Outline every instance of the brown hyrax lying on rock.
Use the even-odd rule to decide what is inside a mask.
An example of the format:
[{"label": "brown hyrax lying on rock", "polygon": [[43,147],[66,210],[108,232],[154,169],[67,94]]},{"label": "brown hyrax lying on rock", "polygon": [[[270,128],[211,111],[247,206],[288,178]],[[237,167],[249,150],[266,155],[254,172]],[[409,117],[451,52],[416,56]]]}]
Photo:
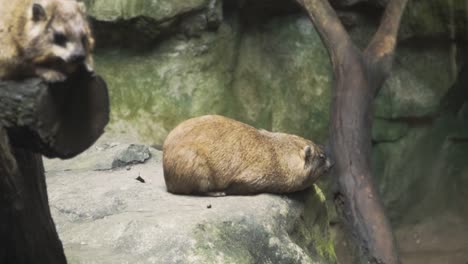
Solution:
[{"label": "brown hyrax lying on rock", "polygon": [[92,60],[91,53],[94,43],[86,16],[84,4],[73,0],[0,0],[0,80],[15,79],[21,79],[31,77],[40,77],[46,81],[51,82],[63,81],[80,67],[85,66],[88,71],[92,71]]},{"label": "brown hyrax lying on rock", "polygon": [[167,188],[170,193],[209,195],[273,193],[285,193],[303,190],[309,187],[322,175],[327,174],[331,166],[331,162],[319,146],[310,141],[295,135],[268,132],[225,117],[214,115],[208,115],[187,120],[183,122],[170,132],[163,145],[163,161],[164,175]]}]

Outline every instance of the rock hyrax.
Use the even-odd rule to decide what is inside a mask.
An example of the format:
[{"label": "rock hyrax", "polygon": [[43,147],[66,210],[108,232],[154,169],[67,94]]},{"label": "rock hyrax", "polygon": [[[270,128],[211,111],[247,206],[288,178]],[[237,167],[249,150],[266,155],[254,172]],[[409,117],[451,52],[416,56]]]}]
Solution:
[{"label": "rock hyrax", "polygon": [[208,115],[187,120],[183,122],[170,132],[163,145],[163,164],[165,181],[168,192],[180,194],[216,195],[235,194],[240,195],[262,193],[285,193],[303,190],[311,186],[322,174],[327,174],[331,166],[331,162],[320,147],[312,142],[298,136],[282,133],[274,133],[258,129],[237,121],[217,115]]},{"label": "rock hyrax", "polygon": [[85,12],[84,4],[73,0],[0,0],[0,80],[13,79],[20,79],[37,76],[49,82],[63,81],[80,67],[85,66],[88,71],[92,71],[92,60],[91,53],[94,43]]}]

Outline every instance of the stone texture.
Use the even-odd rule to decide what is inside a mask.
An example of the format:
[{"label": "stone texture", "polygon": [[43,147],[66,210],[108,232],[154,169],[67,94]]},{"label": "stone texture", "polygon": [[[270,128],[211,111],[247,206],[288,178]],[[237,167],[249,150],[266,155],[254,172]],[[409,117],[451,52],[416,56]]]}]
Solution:
[{"label": "stone texture", "polygon": [[111,21],[126,20],[143,16],[151,18],[157,21],[164,21],[181,15],[186,13],[191,12],[205,8],[208,4],[208,0],[173,0],[169,1],[165,0],[90,0],[84,0],[89,14],[98,20],[103,21]]},{"label": "stone texture", "polygon": [[[85,263],[89,264],[158,263],[164,264],[181,263],[299,263],[321,264],[336,263],[332,239],[329,232],[327,210],[324,196],[317,187],[300,193],[289,195],[276,195],[264,194],[251,196],[203,197],[173,195],[167,192],[165,188],[161,162],[161,152],[152,149],[152,158],[144,164],[136,165],[130,170],[92,171],[93,166],[79,170],[63,171],[48,160],[46,162],[47,181],[51,210],[68,259],[71,264]],[[86,152],[81,156],[91,159],[100,158]],[[145,183],[135,180],[137,176],[143,177]]]},{"label": "stone texture", "polygon": [[138,50],[146,48],[150,48],[164,36],[172,35],[176,33],[184,34],[188,37],[200,36],[204,30],[212,31],[217,29],[223,19],[222,6],[222,1],[218,0],[198,0],[180,1],[152,0],[148,1],[144,0],[88,0],[83,2],[85,2],[88,8],[88,12],[92,17],[93,30],[95,34],[98,47],[119,47],[132,48]]},{"label": "stone texture", "polygon": [[109,142],[110,143],[101,144],[97,146],[94,146],[87,150],[85,154],[81,154],[70,160],[48,159],[46,161],[48,165],[58,171],[65,171],[76,170],[80,171],[87,170],[100,171],[116,169],[127,166],[131,166],[139,163],[143,163],[151,157],[150,147],[144,145]]},{"label": "stone texture", "polygon": [[300,135],[315,140],[324,140],[327,129],[331,79],[328,56],[312,24],[306,16],[296,15],[274,20],[262,26],[254,27],[240,37],[238,21],[233,19],[222,24],[216,33],[205,32],[199,37],[186,40],[175,37],[167,40],[155,49],[138,53],[118,50],[102,52],[96,55],[96,69],[108,82],[112,90],[111,97],[113,104],[113,120],[129,120],[130,127],[118,129],[138,129],[141,136],[146,142],[161,144],[167,133],[181,121],[190,117],[205,114],[223,114],[253,125],[270,130],[287,132]]},{"label": "stone texture", "polygon": [[461,37],[466,39],[467,19],[467,6],[465,1],[455,0],[435,0],[433,1],[408,1],[407,9],[402,19],[402,23],[399,36],[400,39],[422,38],[447,40],[451,38],[451,27],[453,27],[454,36]]},{"label": "stone texture", "polygon": [[454,82],[453,75],[451,71],[450,52],[449,46],[439,46],[435,47],[427,46],[410,47],[400,46],[397,53],[393,70],[390,78],[386,81],[375,102],[376,107],[375,114],[378,117],[388,118],[417,117],[432,116],[438,110],[441,98],[445,95]]},{"label": "stone texture", "polygon": [[240,44],[236,71],[234,77],[233,90],[239,103],[234,116],[243,121],[269,130],[286,132],[299,135],[314,140],[321,141],[325,140],[328,124],[328,112],[330,101],[331,74],[328,54],[311,22],[305,15],[292,15],[271,20],[266,23],[259,23],[252,26],[243,34]]},{"label": "stone texture", "polygon": [[218,30],[217,34],[211,33],[205,33],[199,38],[194,38],[189,40],[173,38],[161,44],[158,48],[137,53],[123,50],[110,50],[96,55],[96,70],[104,76],[112,90],[111,97],[113,104],[112,121],[120,120],[122,125],[121,130],[136,130],[145,141],[151,143],[162,144],[165,137],[178,123],[190,117],[211,113],[225,113],[233,101],[227,86],[231,81],[231,73],[236,54],[234,46],[236,42],[236,24],[231,25],[225,22]]},{"label": "stone texture", "polygon": [[137,144],[131,144],[126,148],[118,153],[116,155],[112,163],[112,169],[119,168],[140,163],[143,163],[151,157],[151,154],[148,146]]},{"label": "stone texture", "polygon": [[393,221],[397,223],[418,221],[422,215],[437,215],[451,210],[466,216],[468,212],[464,203],[468,193],[462,189],[466,188],[468,167],[466,163],[468,135],[467,119],[450,113],[444,113],[443,115],[424,125],[419,125],[410,129],[405,137],[397,141],[389,143],[379,143],[374,148],[374,171],[377,178],[378,185]]}]

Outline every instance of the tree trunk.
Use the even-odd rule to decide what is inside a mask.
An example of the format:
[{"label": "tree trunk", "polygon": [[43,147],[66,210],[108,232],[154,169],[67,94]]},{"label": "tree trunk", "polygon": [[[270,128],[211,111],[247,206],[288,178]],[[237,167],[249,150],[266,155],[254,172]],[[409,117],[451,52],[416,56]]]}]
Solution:
[{"label": "tree trunk", "polygon": [[367,48],[362,52],[354,45],[335,12],[327,0],[298,0],[308,13],[330,54],[335,78],[332,94],[330,137],[331,150],[335,159],[334,174],[337,178],[338,188],[334,196],[335,203],[349,232],[355,240],[361,254],[359,263],[375,263],[392,264],[400,262],[392,231],[373,181],[371,170],[371,134],[373,115],[373,100],[389,74],[392,65],[397,34],[402,14],[406,5],[407,0],[392,0],[388,3],[379,28]]},{"label": "tree trunk", "polygon": [[348,227],[358,240],[358,244],[361,245],[361,263],[399,263],[398,255],[391,229],[386,217],[385,212],[374,184],[371,172],[371,135],[373,112],[373,81],[366,78],[373,76],[368,71],[367,65],[357,57],[353,57],[343,63],[342,67],[347,69],[346,74],[337,78],[337,83],[333,91],[333,97],[331,109],[330,140],[332,152],[336,158],[334,170],[338,183],[338,190],[335,194],[335,202]]},{"label": "tree trunk", "polygon": [[[5,264],[54,263],[66,263],[64,252],[56,231],[55,226],[50,213],[47,194],[44,171],[41,155],[22,149],[14,149],[14,156],[18,166],[16,172],[8,175],[14,177],[15,184],[13,189],[8,190],[8,193],[16,194],[7,200],[2,200],[2,207],[0,212],[1,240],[2,247],[0,251],[0,262]],[[1,175],[2,178],[9,178],[5,175]]]},{"label": "tree trunk", "polygon": [[48,201],[45,177],[41,154],[51,157],[69,158],[80,153],[93,144],[102,133],[109,118],[109,103],[106,84],[100,77],[89,74],[83,71],[64,83],[50,86],[37,79],[27,80],[20,82],[0,82],[0,264],[28,264],[32,263],[57,264],[66,263],[66,259],[51,216]]}]

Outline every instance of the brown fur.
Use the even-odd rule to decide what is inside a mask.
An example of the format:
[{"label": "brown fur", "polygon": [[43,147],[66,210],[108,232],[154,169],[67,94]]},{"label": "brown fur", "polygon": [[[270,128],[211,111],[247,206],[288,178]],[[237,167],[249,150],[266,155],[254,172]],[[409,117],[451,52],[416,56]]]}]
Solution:
[{"label": "brown fur", "polygon": [[163,150],[163,163],[165,182],[169,192],[181,194],[242,194],[271,193],[283,193],[299,191],[311,186],[316,181],[318,177],[328,172],[331,166],[330,162],[321,148],[309,140],[293,135],[281,133],[274,133],[263,130],[258,130],[253,127],[225,117],[214,115],[208,115],[187,120],[183,122],[170,132],[164,143]]},{"label": "brown fur", "polygon": [[38,76],[49,82],[63,81],[83,64],[88,70],[92,70],[92,58],[91,53],[94,43],[90,28],[87,21],[83,3],[72,0],[0,0],[0,80],[11,79],[19,79]]}]

